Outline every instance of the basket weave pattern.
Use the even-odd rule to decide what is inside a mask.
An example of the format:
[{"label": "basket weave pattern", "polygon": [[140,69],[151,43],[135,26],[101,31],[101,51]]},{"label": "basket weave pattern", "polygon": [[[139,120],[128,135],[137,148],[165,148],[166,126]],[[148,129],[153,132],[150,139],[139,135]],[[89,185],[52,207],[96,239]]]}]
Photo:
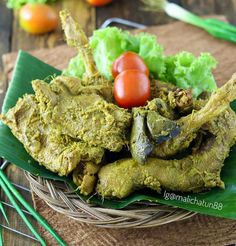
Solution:
[{"label": "basket weave pattern", "polygon": [[91,224],[99,227],[114,228],[144,228],[157,226],[189,218],[195,215],[196,213],[160,204],[148,202],[137,202],[121,210],[104,208],[84,202],[75,192],[71,191],[67,185],[61,182],[57,182],[39,177],[37,177],[27,172],[24,173],[30,183],[32,191],[34,192],[50,206],[54,210],[80,222]]}]

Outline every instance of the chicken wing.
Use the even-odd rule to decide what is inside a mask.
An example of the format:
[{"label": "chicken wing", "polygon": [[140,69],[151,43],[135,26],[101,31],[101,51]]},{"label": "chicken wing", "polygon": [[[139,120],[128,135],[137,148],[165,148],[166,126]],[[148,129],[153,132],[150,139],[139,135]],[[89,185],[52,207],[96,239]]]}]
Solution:
[{"label": "chicken wing", "polygon": [[153,151],[152,155],[156,157],[167,158],[175,155],[179,152],[188,148],[190,144],[196,136],[198,131],[203,125],[212,120],[222,113],[228,106],[230,102],[236,99],[236,74],[234,74],[230,80],[223,86],[215,91],[211,96],[205,105],[198,111],[194,111],[190,114],[177,120],[177,124],[179,125],[180,129],[180,134],[173,138],[159,145],[156,145]]},{"label": "chicken wing", "polygon": [[107,149],[111,151],[120,151],[126,143],[126,132],[131,120],[131,115],[127,110],[120,108],[114,104],[106,102],[102,97],[94,93],[88,94],[74,95],[62,87],[59,89],[54,87],[52,81],[52,85],[39,80],[32,81],[32,83],[36,98],[40,106],[40,113],[46,124],[54,123],[61,130],[62,134],[70,136],[70,137],[87,143],[92,146],[99,146]]},{"label": "chicken wing", "polygon": [[73,172],[73,180],[75,184],[79,187],[81,194],[87,195],[91,194],[94,190],[96,186],[97,178],[97,173],[99,170],[101,166],[93,163],[94,162],[84,162],[76,168]]},{"label": "chicken wing", "polygon": [[60,15],[63,29],[66,37],[67,44],[72,47],[76,48],[78,52],[81,56],[84,62],[86,72],[85,72],[83,80],[84,80],[84,84],[89,85],[99,85],[104,87],[108,89],[109,87],[111,95],[113,91],[113,83],[100,74],[98,70],[94,61],[92,51],[89,45],[89,41],[84,32],[81,28],[78,23],[74,21],[70,14],[67,10],[64,10],[60,12]]}]

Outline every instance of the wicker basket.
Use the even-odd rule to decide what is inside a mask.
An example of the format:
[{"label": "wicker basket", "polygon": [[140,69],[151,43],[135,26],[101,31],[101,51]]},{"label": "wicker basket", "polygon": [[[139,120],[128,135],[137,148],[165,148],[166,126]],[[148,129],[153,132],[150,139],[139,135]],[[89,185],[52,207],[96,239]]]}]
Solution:
[{"label": "wicker basket", "polygon": [[24,173],[30,183],[32,191],[34,192],[50,206],[54,210],[80,222],[91,224],[99,227],[114,228],[144,228],[157,226],[189,218],[195,215],[196,213],[177,208],[150,202],[138,202],[129,206],[122,210],[110,209],[104,208],[90,204],[88,204],[81,200],[77,194],[71,190],[66,184],[49,180],[39,177],[37,177],[27,172]]}]

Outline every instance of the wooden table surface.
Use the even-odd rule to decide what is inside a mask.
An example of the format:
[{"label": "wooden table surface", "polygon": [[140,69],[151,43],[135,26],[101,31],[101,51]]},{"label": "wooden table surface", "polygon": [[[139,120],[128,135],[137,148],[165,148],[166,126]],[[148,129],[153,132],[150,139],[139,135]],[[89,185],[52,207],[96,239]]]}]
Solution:
[{"label": "wooden table surface", "polygon": [[[144,11],[141,1],[137,0],[117,0],[108,6],[97,8],[90,7],[84,0],[60,0],[54,5],[57,10],[64,8],[66,8],[73,13],[71,14],[77,19],[88,35],[91,35],[93,30],[97,28],[107,19],[113,17],[118,17],[127,19],[147,25],[154,25],[167,23],[174,20],[161,13],[150,13]],[[20,29],[18,21],[18,11],[11,11],[5,7],[5,2],[2,0],[0,2],[0,56],[6,53],[16,51],[20,49],[29,50],[48,47],[49,48],[64,43],[62,32],[60,27],[54,32],[49,34],[38,36],[33,36],[26,33]],[[225,15],[231,23],[236,24],[236,1],[232,0],[179,0],[178,3],[197,14],[201,15],[212,14],[216,14]],[[10,232],[7,230],[3,230],[3,238],[6,246],[18,246],[39,245],[31,240]],[[28,185],[23,173],[13,165],[10,165],[7,169],[7,173],[11,181],[28,187]],[[30,234],[29,231],[21,220],[14,212],[14,210],[8,208],[7,212],[11,226],[25,233]],[[7,86],[7,82],[2,70],[2,63],[0,59],[0,106]],[[31,197],[29,193],[25,192],[23,194],[31,203]],[[2,193],[1,195],[1,199],[6,200]],[[0,217],[0,223],[3,223],[2,217]],[[33,220],[32,222],[37,229],[37,226]]]}]

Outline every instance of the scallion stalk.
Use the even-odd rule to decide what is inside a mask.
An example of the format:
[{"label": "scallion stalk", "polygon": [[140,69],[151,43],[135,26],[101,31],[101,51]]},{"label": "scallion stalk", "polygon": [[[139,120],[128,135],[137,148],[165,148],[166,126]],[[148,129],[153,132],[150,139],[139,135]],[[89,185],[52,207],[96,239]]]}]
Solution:
[{"label": "scallion stalk", "polygon": [[0,225],[0,246],[3,246],[3,242],[2,231],[2,227]]},{"label": "scallion stalk", "polygon": [[8,219],[5,211],[2,203],[1,202],[0,200],[0,209],[7,223],[8,224],[9,224],[9,220]]},{"label": "scallion stalk", "polygon": [[46,230],[51,234],[58,243],[62,246],[66,246],[66,244],[64,241],[54,230],[40,214],[35,211],[33,207],[24,200],[24,199],[16,189],[7,178],[2,170],[0,168],[0,181],[1,181],[5,184],[18,200],[32,215],[45,229]]},{"label": "scallion stalk", "polygon": [[164,6],[164,9],[165,11],[169,16],[177,19],[199,27],[203,27],[202,19],[176,4],[167,2]]},{"label": "scallion stalk", "polygon": [[206,23],[211,24],[209,25],[214,25],[215,29],[217,27],[222,28],[228,31],[232,32],[236,34],[236,27],[233,25],[223,21],[213,18],[206,18],[208,19],[204,19]]},{"label": "scallion stalk", "polygon": [[228,40],[235,42],[236,42],[236,27],[222,21],[211,18],[207,19],[203,19],[195,15],[181,7],[173,3],[168,3],[168,2],[164,5],[164,9],[167,14],[172,17],[185,22],[196,26],[202,28],[215,37]]},{"label": "scallion stalk", "polygon": [[[2,188],[4,192],[12,204],[15,208],[18,213],[28,227],[34,235],[39,241],[42,245],[46,246],[46,242],[45,241],[38,233],[34,228],[30,222],[22,211],[21,209],[15,200],[13,196],[9,190],[7,186],[3,180],[4,179],[0,178],[0,185]],[[1,173],[3,171],[1,170],[0,170]]]},{"label": "scallion stalk", "polygon": [[0,246],[3,246],[3,242],[2,231],[2,227],[0,225]]},{"label": "scallion stalk", "polygon": [[146,9],[150,10],[151,11],[165,11],[169,16],[193,25],[203,29],[213,36],[222,39],[234,42],[236,42],[236,27],[232,25],[216,19],[212,18],[204,19],[192,13],[176,4],[172,3],[167,2],[169,1],[163,0],[142,0],[146,5]]}]

